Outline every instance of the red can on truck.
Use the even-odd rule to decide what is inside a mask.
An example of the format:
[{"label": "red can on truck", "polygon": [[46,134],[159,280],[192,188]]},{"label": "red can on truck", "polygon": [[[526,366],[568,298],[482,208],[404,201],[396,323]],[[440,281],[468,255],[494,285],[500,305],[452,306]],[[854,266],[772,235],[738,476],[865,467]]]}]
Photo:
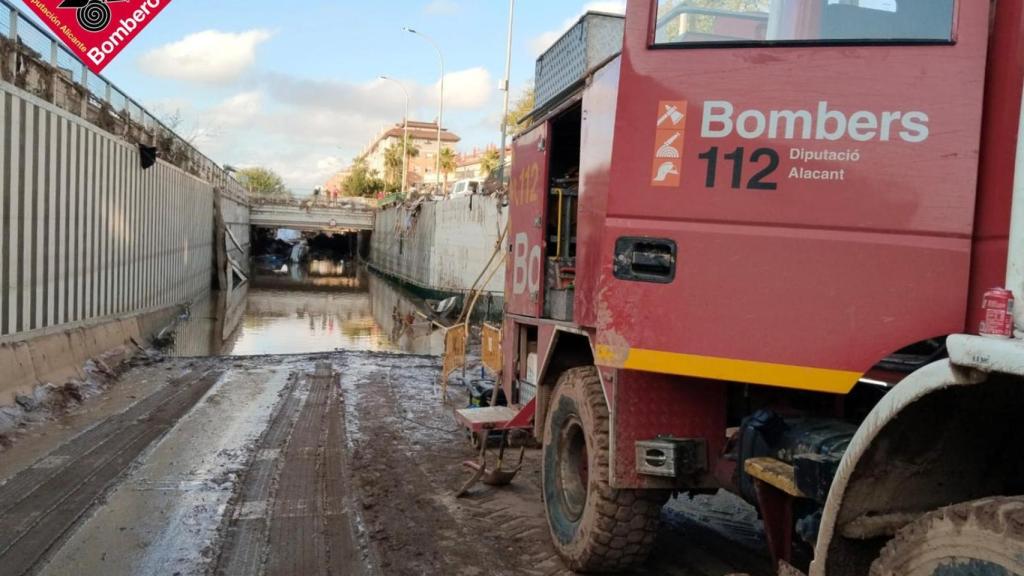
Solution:
[{"label": "red can on truck", "polygon": [[1013,313],[1014,305],[1014,297],[1012,292],[1003,288],[995,288],[985,293],[982,306],[985,318],[980,327],[979,332],[982,336],[1009,338],[1013,337],[1014,325]]}]

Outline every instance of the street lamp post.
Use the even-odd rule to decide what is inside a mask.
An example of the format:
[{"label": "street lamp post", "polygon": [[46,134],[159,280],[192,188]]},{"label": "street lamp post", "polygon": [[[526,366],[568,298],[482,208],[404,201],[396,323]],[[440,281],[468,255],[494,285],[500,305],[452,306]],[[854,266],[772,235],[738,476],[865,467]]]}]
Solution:
[{"label": "street lamp post", "polygon": [[[440,88],[440,101],[438,118],[437,139],[436,168],[436,183],[439,189],[441,184],[441,161],[442,139],[442,131],[444,111],[444,96],[445,64],[443,54],[438,44],[430,37],[412,28],[404,27],[404,31],[420,36],[433,46],[437,52],[439,58],[441,71]],[[446,192],[442,190],[442,194]]]},{"label": "street lamp post", "polygon": [[407,193],[408,163],[408,123],[409,105],[410,99],[408,91],[400,81],[385,75],[380,75],[381,80],[393,82],[400,87],[405,96],[405,108],[403,124],[403,141],[402,152],[403,156],[402,163],[402,174],[401,191],[404,198]]},{"label": "street lamp post", "polygon": [[508,132],[508,120],[510,105],[510,81],[512,54],[513,28],[514,22],[515,0],[510,0],[509,5],[508,33],[505,76],[503,80],[502,87],[504,91],[504,109],[502,123],[502,132],[501,136],[498,186],[504,186],[505,171],[506,147]]}]

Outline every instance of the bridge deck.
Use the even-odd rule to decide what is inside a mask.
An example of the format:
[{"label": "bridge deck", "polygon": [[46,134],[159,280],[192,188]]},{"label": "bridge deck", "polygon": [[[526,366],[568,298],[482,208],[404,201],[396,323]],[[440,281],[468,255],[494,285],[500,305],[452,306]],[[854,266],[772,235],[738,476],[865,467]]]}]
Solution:
[{"label": "bridge deck", "polygon": [[369,206],[362,206],[357,204],[321,205],[304,206],[295,204],[253,204],[251,215],[251,225],[256,227],[275,228],[286,228],[304,231],[350,230],[373,230],[376,210]]}]

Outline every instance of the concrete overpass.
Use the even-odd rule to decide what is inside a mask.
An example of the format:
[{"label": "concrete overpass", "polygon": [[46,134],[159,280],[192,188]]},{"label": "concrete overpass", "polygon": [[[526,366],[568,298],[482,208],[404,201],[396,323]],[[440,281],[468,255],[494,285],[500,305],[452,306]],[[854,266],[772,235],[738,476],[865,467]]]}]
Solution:
[{"label": "concrete overpass", "polygon": [[371,206],[354,202],[346,203],[315,204],[307,205],[297,203],[291,204],[253,203],[251,213],[251,223],[252,227],[275,228],[284,228],[308,232],[325,232],[341,230],[373,231],[376,210]]}]

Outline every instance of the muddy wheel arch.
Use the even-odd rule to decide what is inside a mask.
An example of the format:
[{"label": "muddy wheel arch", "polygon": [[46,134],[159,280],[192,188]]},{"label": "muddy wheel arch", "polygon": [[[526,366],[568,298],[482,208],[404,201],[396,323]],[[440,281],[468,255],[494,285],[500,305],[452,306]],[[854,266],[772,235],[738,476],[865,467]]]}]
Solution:
[{"label": "muddy wheel arch", "polygon": [[543,437],[549,403],[555,387],[564,372],[574,368],[594,366],[594,356],[590,338],[586,333],[559,329],[554,332],[548,353],[544,360],[539,378],[537,412],[535,417],[534,436],[539,440]]},{"label": "muddy wheel arch", "polygon": [[861,425],[837,472],[825,507],[810,576],[858,576],[865,575],[895,532],[935,509],[988,496],[1024,494],[1024,466],[1017,457],[1024,433],[1015,423],[1024,407],[1024,383],[1020,378],[962,369],[944,360],[916,371],[886,396]]}]

